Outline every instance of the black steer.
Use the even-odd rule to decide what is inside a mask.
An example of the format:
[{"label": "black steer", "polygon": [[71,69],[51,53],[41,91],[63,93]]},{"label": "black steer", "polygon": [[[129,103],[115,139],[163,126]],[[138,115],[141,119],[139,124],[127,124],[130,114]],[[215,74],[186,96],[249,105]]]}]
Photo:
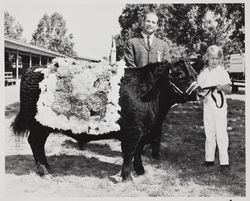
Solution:
[{"label": "black steer", "polygon": [[197,100],[200,87],[195,83],[196,74],[192,67],[183,61],[180,61],[173,64],[167,62],[161,63],[149,64],[142,68],[129,68],[125,69],[125,74],[121,82],[119,103],[121,107],[121,117],[119,123],[121,130],[117,132],[112,132],[100,135],[92,135],[84,133],[76,135],[69,130],[68,131],[49,128],[42,125],[34,119],[37,112],[36,104],[40,95],[39,83],[44,79],[42,73],[34,71],[34,68],[29,69],[22,77],[20,91],[20,110],[12,125],[13,131],[17,134],[21,134],[29,131],[28,141],[31,147],[36,164],[40,175],[47,174],[50,169],[44,151],[44,146],[47,138],[51,132],[60,132],[77,140],[80,144],[95,140],[115,138],[121,140],[121,145],[123,160],[122,170],[121,175],[124,180],[131,179],[131,172],[133,167],[137,174],[144,174],[144,169],[142,164],[141,155],[142,151],[145,144],[150,143],[152,148],[152,156],[158,159],[160,150],[160,143],[162,124],[171,106],[177,103],[184,103],[188,101],[193,101]]}]

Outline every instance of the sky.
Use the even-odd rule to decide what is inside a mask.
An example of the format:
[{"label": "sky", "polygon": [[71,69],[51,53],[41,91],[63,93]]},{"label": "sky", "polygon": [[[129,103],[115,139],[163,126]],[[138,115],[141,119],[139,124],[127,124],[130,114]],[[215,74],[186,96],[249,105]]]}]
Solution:
[{"label": "sky", "polygon": [[75,43],[74,50],[77,52],[78,56],[95,56],[99,57],[108,56],[110,51],[112,36],[119,33],[121,29],[118,20],[118,18],[121,14],[125,4],[119,2],[115,3],[100,1],[105,3],[98,3],[94,1],[66,0],[24,0],[20,1],[16,0],[6,0],[4,3],[4,11],[8,11],[22,26],[24,28],[23,37],[27,39],[27,42],[30,42],[32,34],[35,30],[40,20],[45,13],[49,15],[55,12],[57,12],[61,14],[66,22],[66,26],[68,30],[67,34],[72,33],[74,37],[73,42]]}]

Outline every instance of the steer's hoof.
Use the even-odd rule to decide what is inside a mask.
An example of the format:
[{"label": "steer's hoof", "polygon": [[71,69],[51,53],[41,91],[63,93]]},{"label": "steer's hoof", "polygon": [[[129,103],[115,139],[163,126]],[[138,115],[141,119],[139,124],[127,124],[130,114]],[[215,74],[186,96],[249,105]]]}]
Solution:
[{"label": "steer's hoof", "polygon": [[39,176],[43,176],[48,175],[50,174],[48,170],[45,165],[39,164],[37,167],[37,173]]},{"label": "steer's hoof", "polygon": [[145,172],[144,167],[139,167],[141,168],[135,168],[135,171],[137,175],[143,175]]},{"label": "steer's hoof", "polygon": [[132,172],[122,172],[124,171],[121,172],[122,182],[133,181],[133,179],[131,173]]},{"label": "steer's hoof", "polygon": [[161,161],[161,155],[158,153],[152,153],[152,158],[157,161]]},{"label": "steer's hoof", "polygon": [[127,176],[122,176],[122,182],[126,182],[133,181],[133,179],[131,175]]}]

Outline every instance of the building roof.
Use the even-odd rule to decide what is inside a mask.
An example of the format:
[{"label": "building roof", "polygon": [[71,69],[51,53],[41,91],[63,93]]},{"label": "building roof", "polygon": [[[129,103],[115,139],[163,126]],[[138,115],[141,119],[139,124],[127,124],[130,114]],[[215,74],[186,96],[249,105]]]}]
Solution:
[{"label": "building roof", "polygon": [[74,58],[81,60],[86,60],[98,62],[103,60],[103,58],[98,55],[95,54],[88,50],[84,49],[85,50],[81,50],[78,52],[78,56]]},{"label": "building roof", "polygon": [[[19,40],[13,39],[6,37],[4,37],[4,44],[5,48],[7,48],[17,50],[34,54],[42,55],[52,57],[66,57],[65,55],[55,52],[48,50],[44,48],[40,47],[30,44],[24,42]],[[98,62],[102,60],[102,58],[89,52],[83,51],[85,52],[80,52],[83,53],[79,56],[74,57],[75,59],[93,61]],[[85,56],[82,56],[83,55]]]},{"label": "building roof", "polygon": [[75,59],[80,60],[85,60],[90,61],[99,62],[103,59],[100,58],[100,59],[92,57],[85,57],[78,56],[74,57]]},{"label": "building roof", "polygon": [[13,39],[6,37],[4,37],[4,44],[5,48],[8,48],[25,52],[29,52],[34,54],[45,55],[43,56],[58,57],[65,57],[65,55],[55,52],[48,50],[44,48],[40,47],[30,44],[26,43],[22,41]]}]

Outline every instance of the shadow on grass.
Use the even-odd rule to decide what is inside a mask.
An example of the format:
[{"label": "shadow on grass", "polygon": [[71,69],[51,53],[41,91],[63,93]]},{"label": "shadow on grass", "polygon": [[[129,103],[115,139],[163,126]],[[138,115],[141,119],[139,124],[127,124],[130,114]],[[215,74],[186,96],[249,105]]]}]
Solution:
[{"label": "shadow on grass", "polygon": [[[122,166],[116,164],[110,163],[105,162],[101,161],[94,157],[88,158],[84,156],[66,155],[60,155],[58,156],[48,156],[47,158],[50,165],[52,169],[51,176],[61,176],[70,175],[81,176],[81,177],[85,176],[103,178],[114,175],[118,174]],[[5,157],[5,174],[25,175],[30,174],[31,170],[32,171],[36,172],[36,167],[32,155],[13,155]]]},{"label": "shadow on grass", "polygon": [[14,116],[18,113],[20,104],[19,102],[15,102],[15,103],[7,105],[5,108],[5,118],[10,118]]},{"label": "shadow on grass", "polygon": [[[95,153],[107,156],[108,157],[112,157],[121,156],[121,152],[120,151],[116,151],[112,150],[108,144],[100,144],[92,143],[88,143],[84,145],[83,146],[81,150],[88,150],[94,153]],[[72,140],[65,140],[63,144],[62,145],[63,147],[68,148],[79,149],[79,146],[77,142],[73,142]]]}]

